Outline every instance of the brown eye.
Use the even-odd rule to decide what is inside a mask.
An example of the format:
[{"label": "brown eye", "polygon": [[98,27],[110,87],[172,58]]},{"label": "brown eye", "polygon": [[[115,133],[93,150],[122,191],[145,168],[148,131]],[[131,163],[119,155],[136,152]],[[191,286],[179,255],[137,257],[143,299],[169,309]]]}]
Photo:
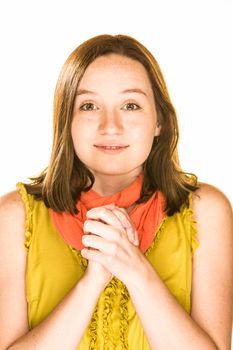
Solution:
[{"label": "brown eye", "polygon": [[128,108],[127,109],[127,110],[132,111],[136,110],[140,108],[137,104],[133,103],[128,103],[124,106],[130,107]]},{"label": "brown eye", "polygon": [[94,109],[93,106],[96,106],[92,103],[87,103],[85,104],[80,107],[80,110],[89,111],[90,111]]}]

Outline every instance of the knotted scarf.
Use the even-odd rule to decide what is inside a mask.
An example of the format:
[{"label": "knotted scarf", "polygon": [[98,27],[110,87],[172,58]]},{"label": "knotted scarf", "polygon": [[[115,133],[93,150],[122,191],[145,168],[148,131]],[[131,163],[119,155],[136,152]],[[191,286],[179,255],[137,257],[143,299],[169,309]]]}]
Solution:
[{"label": "knotted scarf", "polygon": [[[87,211],[91,209],[113,203],[118,207],[127,209],[135,203],[140,197],[141,189],[143,178],[143,173],[141,173],[129,186],[121,191],[109,196],[103,197],[98,194],[92,189],[87,192],[82,192],[81,196],[77,203],[78,214],[73,215],[66,212],[58,213],[50,208],[50,213],[53,222],[63,240],[74,248],[80,250],[84,248],[82,242],[83,230],[83,226],[86,216]],[[156,230],[166,215],[164,211],[165,199],[161,191],[156,191],[146,202],[135,205],[130,213],[128,214],[138,233],[140,250],[144,253],[150,246],[155,236]]]}]

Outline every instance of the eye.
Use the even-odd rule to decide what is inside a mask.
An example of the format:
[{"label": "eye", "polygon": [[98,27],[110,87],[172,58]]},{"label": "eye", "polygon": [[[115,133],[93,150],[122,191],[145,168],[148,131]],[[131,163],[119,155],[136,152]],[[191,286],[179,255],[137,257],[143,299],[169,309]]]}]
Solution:
[{"label": "eye", "polygon": [[127,108],[127,110],[132,111],[139,109],[141,108],[136,104],[134,103],[128,103],[124,106],[128,106],[131,108]]},{"label": "eye", "polygon": [[[92,103],[85,103],[87,104],[83,104],[80,108],[80,110],[89,111],[94,110],[93,106],[97,107]],[[95,109],[97,109],[96,107]]]}]

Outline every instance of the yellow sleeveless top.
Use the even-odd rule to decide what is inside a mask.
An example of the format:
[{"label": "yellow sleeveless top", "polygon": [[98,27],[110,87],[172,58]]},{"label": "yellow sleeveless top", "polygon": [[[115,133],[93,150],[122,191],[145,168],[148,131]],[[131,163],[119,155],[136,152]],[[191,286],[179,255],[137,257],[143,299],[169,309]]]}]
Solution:
[{"label": "yellow sleeveless top", "polygon": [[[60,236],[51,219],[48,210],[43,201],[35,200],[33,196],[27,193],[23,184],[18,182],[17,186],[21,194],[26,210],[26,224],[25,245],[27,252],[26,287],[26,295],[28,307],[28,322],[31,329],[41,322],[56,306],[80,279],[84,273],[87,266],[87,261],[77,250],[66,244]],[[170,217],[165,217],[156,231],[152,244],[144,254],[153,266],[171,292],[189,315],[191,308],[190,302],[192,274],[192,255],[198,244],[196,237],[196,223],[193,218],[192,203],[192,193],[189,193],[189,207],[183,205],[179,212]],[[90,322],[76,350],[99,349],[108,349],[123,350],[127,349],[150,350],[149,345],[140,322],[130,298],[127,288],[120,280],[114,277],[100,295]]]}]

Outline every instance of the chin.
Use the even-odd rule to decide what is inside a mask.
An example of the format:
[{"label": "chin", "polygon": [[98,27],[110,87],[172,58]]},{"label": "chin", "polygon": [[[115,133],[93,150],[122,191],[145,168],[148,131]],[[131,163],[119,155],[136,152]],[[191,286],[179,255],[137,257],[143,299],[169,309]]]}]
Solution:
[{"label": "chin", "polygon": [[126,174],[130,172],[130,170],[126,169],[121,169],[117,168],[119,169],[98,169],[100,170],[96,169],[95,168],[94,173],[99,174],[105,175],[108,176],[113,176]]},{"label": "chin", "polygon": [[89,168],[91,172],[95,175],[96,174],[106,176],[118,176],[129,175],[130,173],[135,174],[135,175],[140,173],[142,169],[143,168],[139,165],[131,166],[119,166],[119,164],[108,164],[108,166],[99,168],[100,167],[91,167]]}]

